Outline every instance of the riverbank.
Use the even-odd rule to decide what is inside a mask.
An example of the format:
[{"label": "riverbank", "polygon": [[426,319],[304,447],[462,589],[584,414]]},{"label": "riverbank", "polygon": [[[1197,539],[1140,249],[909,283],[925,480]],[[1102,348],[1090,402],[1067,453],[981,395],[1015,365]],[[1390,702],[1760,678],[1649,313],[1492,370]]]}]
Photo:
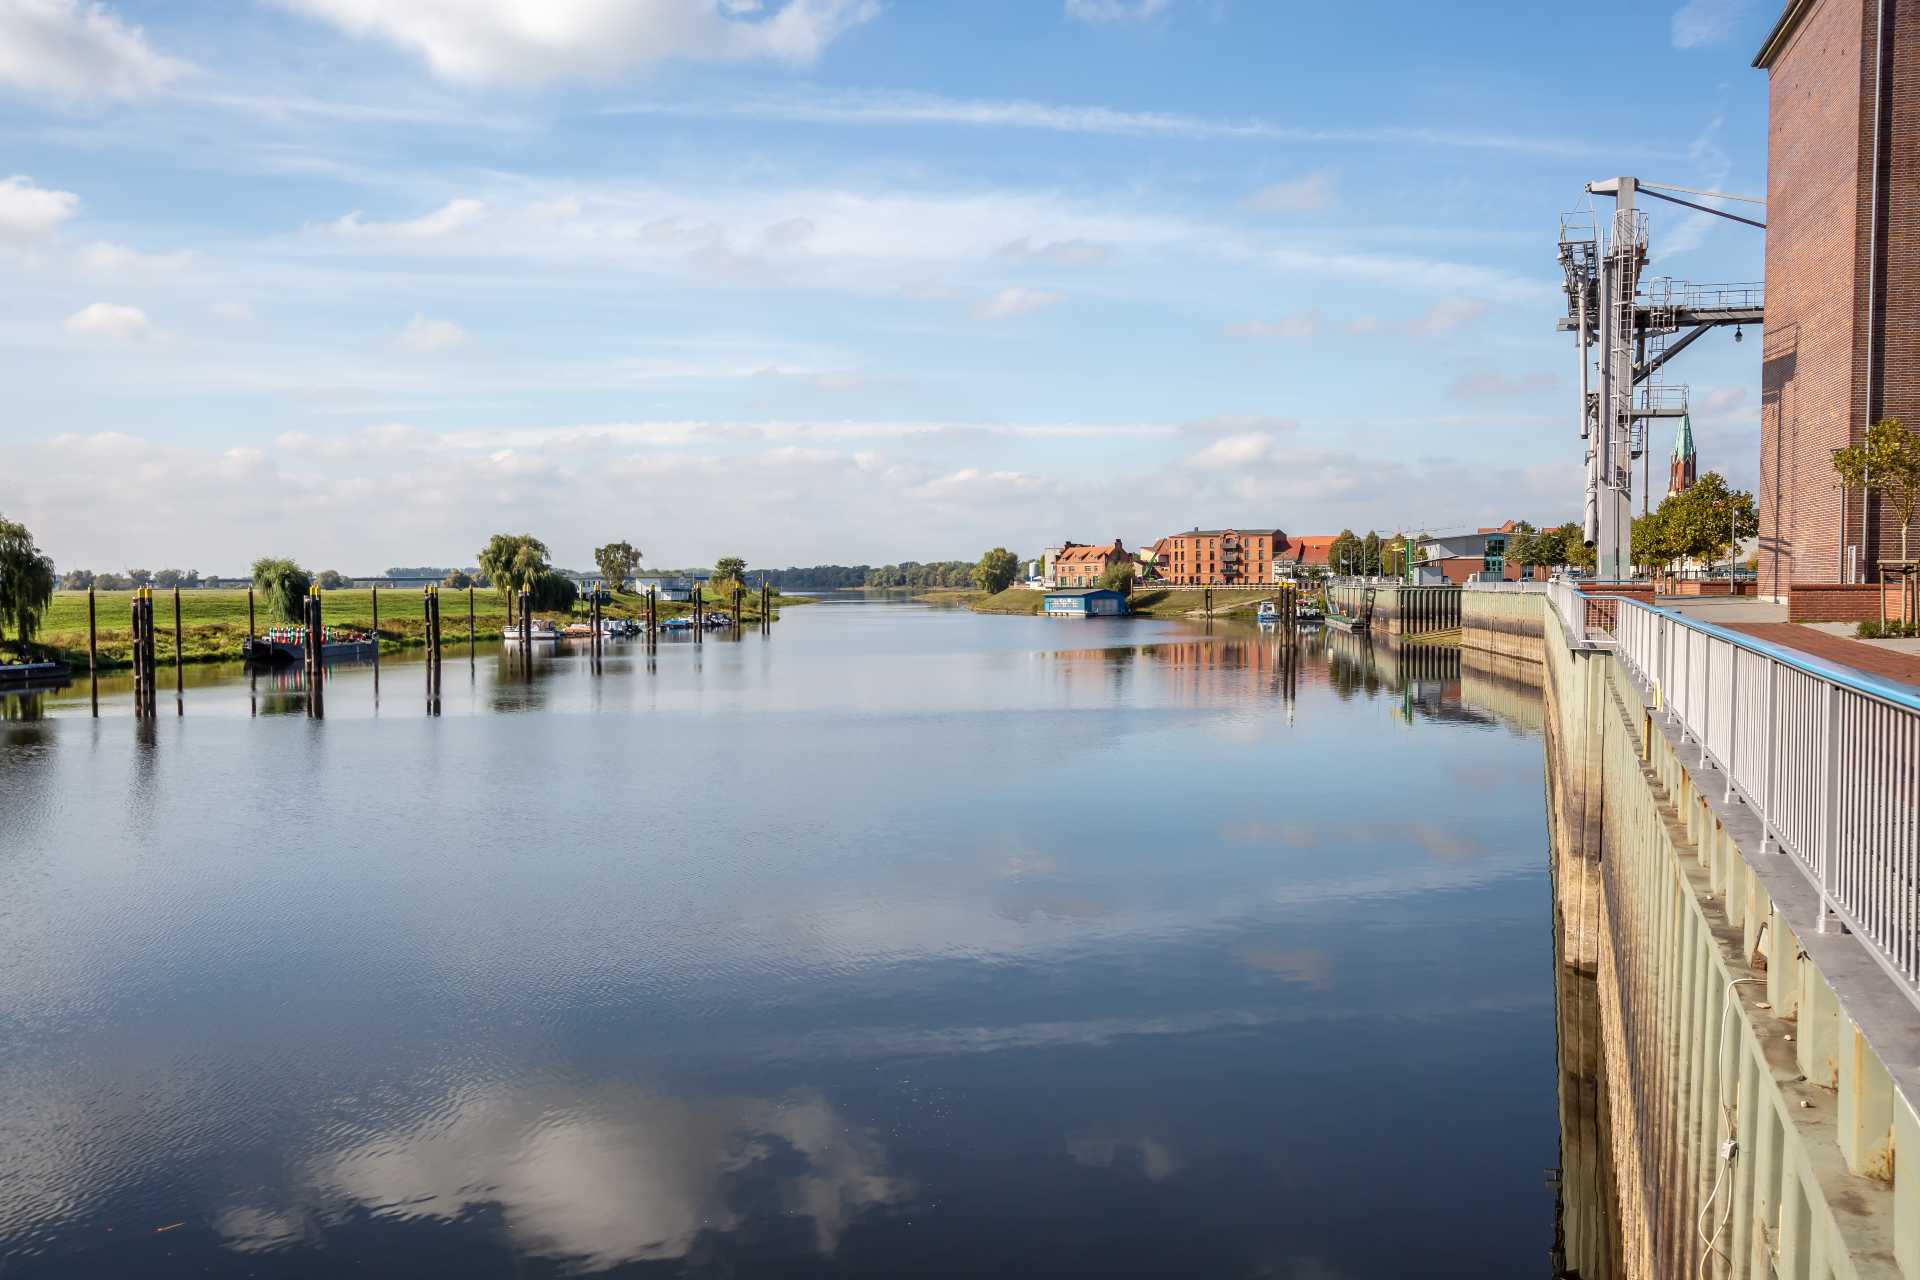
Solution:
[{"label": "riverbank", "polygon": [[[198,589],[180,592],[182,661],[196,663],[240,660],[247,631],[247,594],[246,590]],[[86,592],[60,591],[44,619],[35,648],[83,668],[87,662]],[[380,647],[385,652],[425,646],[425,631],[419,590],[395,588],[380,590]],[[96,592],[99,662],[102,670],[128,667],[131,658],[130,591]],[[344,589],[324,592],[325,622],[330,626],[373,630],[373,590]],[[504,598],[489,589],[473,592],[472,636],[477,640],[499,640],[508,628]],[[467,591],[442,591],[442,633],[444,643],[468,638]],[[159,660],[172,662],[172,594],[156,589]],[[645,619],[647,599],[639,594],[617,593],[603,611],[607,618]],[[743,599],[742,623],[760,623],[759,593],[749,591]],[[572,613],[536,611],[535,616],[562,624],[587,617],[583,603]],[[663,619],[692,613],[692,603],[659,601],[658,616]],[[813,603],[810,597],[786,595],[773,597],[771,615],[777,621],[782,607]],[[256,603],[256,626],[260,631],[281,624]],[[708,609],[725,611],[729,604],[710,591],[704,597]]]}]

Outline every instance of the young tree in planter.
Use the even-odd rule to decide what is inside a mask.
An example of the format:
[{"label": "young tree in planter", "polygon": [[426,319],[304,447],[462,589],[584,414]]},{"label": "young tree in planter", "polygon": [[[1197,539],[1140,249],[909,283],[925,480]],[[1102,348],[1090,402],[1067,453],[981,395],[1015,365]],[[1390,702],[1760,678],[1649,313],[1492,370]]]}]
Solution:
[{"label": "young tree in planter", "polygon": [[996,547],[983,555],[970,574],[975,587],[987,593],[994,594],[1005,590],[1011,585],[1018,573],[1019,563],[1015,554],[1003,547]]},{"label": "young tree in planter", "polygon": [[45,612],[51,604],[55,583],[54,561],[39,550],[26,526],[0,517],[0,642],[5,642],[7,630],[12,629],[14,649],[24,657]]},{"label": "young tree in planter", "polygon": [[1867,488],[1880,494],[1899,519],[1901,530],[1901,561],[1912,562],[1908,534],[1916,509],[1920,504],[1920,438],[1898,420],[1889,418],[1871,425],[1863,443],[1837,451],[1833,457],[1833,467],[1848,488]]},{"label": "young tree in planter", "polygon": [[291,559],[270,557],[256,560],[252,567],[252,580],[271,616],[287,622],[299,622],[302,617],[302,601],[310,589],[311,580],[307,572]]}]

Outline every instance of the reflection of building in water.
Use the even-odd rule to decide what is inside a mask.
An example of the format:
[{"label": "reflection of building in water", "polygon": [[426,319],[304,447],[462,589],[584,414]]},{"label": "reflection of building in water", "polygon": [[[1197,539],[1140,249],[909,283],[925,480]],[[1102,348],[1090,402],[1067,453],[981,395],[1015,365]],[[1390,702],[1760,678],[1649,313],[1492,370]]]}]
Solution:
[{"label": "reflection of building in water", "polygon": [[1213,635],[1210,630],[1194,638],[1112,648],[1061,650],[1050,655],[1060,666],[1061,675],[1073,685],[1082,681],[1103,684],[1137,673],[1150,677],[1176,700],[1196,705],[1244,699],[1250,692],[1290,699],[1302,679],[1323,680],[1318,639],[1304,635],[1294,647],[1270,629],[1255,632],[1236,627]]}]

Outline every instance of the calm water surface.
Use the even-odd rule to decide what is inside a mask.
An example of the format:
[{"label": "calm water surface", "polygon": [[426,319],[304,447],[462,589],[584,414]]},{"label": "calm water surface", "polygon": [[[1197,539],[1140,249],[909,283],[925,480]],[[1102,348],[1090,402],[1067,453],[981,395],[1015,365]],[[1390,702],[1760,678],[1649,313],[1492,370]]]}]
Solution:
[{"label": "calm water surface", "polygon": [[1271,637],[1161,623],[996,618],[897,604],[832,602],[788,611],[771,637],[613,648],[597,675],[583,653],[542,657],[524,678],[497,648],[448,658],[438,716],[429,716],[418,660],[334,673],[318,721],[297,689],[198,671],[177,717],[167,672],[157,722],[134,722],[123,692],[11,702],[0,730],[0,1276],[1252,1276],[1293,1278],[1546,1275],[1556,1146],[1553,979],[1537,701],[1461,675],[1455,653],[1407,661],[1342,637],[1314,641],[1291,673]]}]

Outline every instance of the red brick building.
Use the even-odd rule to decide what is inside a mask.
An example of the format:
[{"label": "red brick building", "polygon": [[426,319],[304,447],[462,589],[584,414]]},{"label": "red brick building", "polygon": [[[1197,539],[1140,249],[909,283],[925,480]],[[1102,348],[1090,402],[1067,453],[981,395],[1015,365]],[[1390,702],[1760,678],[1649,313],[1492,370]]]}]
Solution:
[{"label": "red brick building", "polygon": [[1110,567],[1131,562],[1132,558],[1118,538],[1099,547],[1067,543],[1054,558],[1053,583],[1060,589],[1097,587]]},{"label": "red brick building", "polygon": [[1287,534],[1275,528],[1247,530],[1223,529],[1197,530],[1169,535],[1156,542],[1156,566],[1162,581],[1173,585],[1262,586],[1272,582],[1272,567],[1288,545]]},{"label": "red brick building", "polygon": [[1783,598],[1795,581],[1835,583],[1848,574],[1850,549],[1857,581],[1880,559],[1898,556],[1900,529],[1881,503],[1856,490],[1843,493],[1831,465],[1832,451],[1862,440],[1867,423],[1889,416],[1920,428],[1920,4],[1920,0],[1791,0],[1753,63],[1769,73],[1768,189],[1760,485],[1760,591]]}]

